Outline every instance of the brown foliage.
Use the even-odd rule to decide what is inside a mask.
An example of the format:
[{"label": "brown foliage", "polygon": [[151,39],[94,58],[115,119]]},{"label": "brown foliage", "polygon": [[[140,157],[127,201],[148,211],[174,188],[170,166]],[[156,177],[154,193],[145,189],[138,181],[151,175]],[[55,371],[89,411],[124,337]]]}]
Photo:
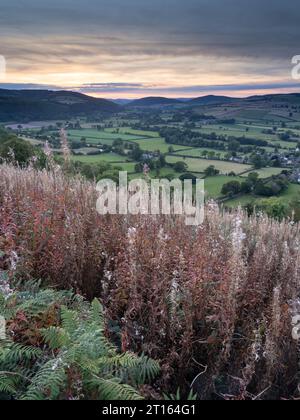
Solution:
[{"label": "brown foliage", "polygon": [[61,288],[72,288],[88,297],[101,296],[109,322],[119,330],[122,349],[143,352],[161,361],[163,375],[156,385],[164,390],[175,391],[178,386],[187,391],[192,383],[200,398],[218,397],[235,399],[254,398],[289,398],[296,392],[298,364],[297,344],[291,337],[291,304],[299,299],[299,226],[287,221],[279,223],[264,216],[249,218],[239,211],[232,214],[222,214],[214,204],[207,207],[205,221],[199,228],[186,227],[182,218],[143,216],[139,217],[99,216],[95,210],[96,196],[95,186],[80,179],[68,179],[58,169],[49,173],[17,169],[4,165],[0,169],[0,237],[1,249],[9,258],[13,254],[19,257],[13,274],[24,280],[32,278],[42,279],[46,284]]}]

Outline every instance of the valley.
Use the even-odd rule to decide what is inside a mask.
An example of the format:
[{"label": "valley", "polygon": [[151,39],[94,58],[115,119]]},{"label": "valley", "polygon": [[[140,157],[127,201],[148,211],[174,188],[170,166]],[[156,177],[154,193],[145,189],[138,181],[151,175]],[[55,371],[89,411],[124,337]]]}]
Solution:
[{"label": "valley", "polygon": [[[272,199],[277,198],[287,206],[286,212],[292,212],[291,203],[295,203],[299,200],[300,163],[300,95],[292,94],[239,99],[209,96],[184,102],[162,98],[147,98],[136,101],[130,101],[125,105],[119,107],[119,113],[112,112],[91,118],[91,114],[66,120],[33,121],[25,123],[21,121],[6,123],[6,127],[23,139],[42,150],[47,142],[59,159],[60,151],[60,129],[65,128],[68,138],[72,161],[79,171],[98,177],[115,174],[119,170],[126,170],[131,178],[142,176],[145,163],[149,166],[149,176],[154,177],[165,177],[171,179],[188,175],[205,179],[206,197],[216,199],[229,208],[250,203],[259,207],[262,202],[272,204]],[[223,186],[234,181],[240,183],[240,188],[236,186],[226,194],[222,193]],[[258,187],[254,184],[246,186],[248,177],[253,172],[257,174]],[[276,187],[278,180],[285,183],[282,189]],[[66,95],[54,99],[66,101]],[[272,187],[263,189],[261,183]],[[102,170],[97,174],[96,167],[100,166]]]}]

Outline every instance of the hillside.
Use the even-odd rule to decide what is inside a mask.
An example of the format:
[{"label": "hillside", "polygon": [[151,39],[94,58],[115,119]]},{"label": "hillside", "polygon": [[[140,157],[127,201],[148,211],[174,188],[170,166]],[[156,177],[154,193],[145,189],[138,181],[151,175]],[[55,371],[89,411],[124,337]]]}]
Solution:
[{"label": "hillside", "polygon": [[188,101],[187,104],[190,105],[202,105],[221,104],[237,102],[238,102],[242,101],[240,100],[242,99],[223,96],[208,95],[202,97],[194,98]]},{"label": "hillside", "polygon": [[119,105],[105,99],[100,99],[81,94],[76,92],[66,91],[30,90],[8,90],[0,89],[0,121],[16,121],[21,122],[23,121],[51,119],[67,119],[79,116],[95,115],[103,113],[111,113],[118,112],[121,108]]},{"label": "hillside", "polygon": [[170,98],[160,97],[146,97],[139,99],[135,100],[128,104],[129,107],[149,107],[160,106],[177,105],[182,103],[179,100]]}]

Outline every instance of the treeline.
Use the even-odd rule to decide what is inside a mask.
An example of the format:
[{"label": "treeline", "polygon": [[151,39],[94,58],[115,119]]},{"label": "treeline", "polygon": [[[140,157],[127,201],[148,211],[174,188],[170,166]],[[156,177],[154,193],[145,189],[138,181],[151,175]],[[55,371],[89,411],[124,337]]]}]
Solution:
[{"label": "treeline", "polygon": [[167,143],[183,145],[197,147],[210,147],[215,148],[221,150],[226,150],[226,144],[235,141],[241,146],[247,146],[265,147],[270,146],[268,142],[264,140],[244,137],[238,137],[222,135],[218,135],[214,132],[210,133],[201,133],[187,129],[181,130],[177,128],[169,127],[164,127],[162,128],[158,128],[159,132],[159,135],[165,139]]},{"label": "treeline", "polygon": [[259,179],[259,175],[256,173],[252,173],[248,175],[246,180],[241,182],[234,180],[224,184],[221,193],[226,196],[233,196],[239,194],[247,194],[252,193],[257,196],[261,196],[268,197],[276,196],[284,192],[288,188],[289,182],[287,175],[283,174],[277,176],[273,176],[270,180],[264,181],[266,180]]}]

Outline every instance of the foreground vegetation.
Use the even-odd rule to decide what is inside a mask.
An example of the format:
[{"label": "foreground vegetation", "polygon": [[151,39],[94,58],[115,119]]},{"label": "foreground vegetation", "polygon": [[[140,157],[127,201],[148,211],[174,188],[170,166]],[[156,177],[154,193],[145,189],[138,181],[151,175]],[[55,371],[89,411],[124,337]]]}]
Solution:
[{"label": "foreground vegetation", "polygon": [[[1,392],[15,398],[104,398],[130,397],[161,398],[165,394],[175,394],[179,388],[183,399],[192,392],[199,399],[290,399],[299,397],[298,380],[299,360],[298,343],[292,335],[292,317],[300,314],[299,289],[300,260],[299,247],[299,226],[288,220],[279,222],[262,215],[249,217],[240,210],[223,214],[215,204],[207,204],[205,222],[198,228],[186,227],[182,218],[158,217],[98,216],[95,207],[97,197],[94,182],[64,175],[61,169],[55,165],[47,170],[39,171],[31,165],[26,170],[3,163],[0,167],[0,238],[1,312],[8,321],[8,341],[1,342],[0,365]],[[32,288],[32,279],[40,280],[39,290]],[[71,290],[77,295],[60,291]]]},{"label": "foreground vegetation", "polygon": [[144,356],[138,357],[132,353],[118,353],[117,349],[105,336],[105,324],[102,307],[96,299],[90,305],[81,297],[68,292],[56,292],[52,290],[39,290],[39,285],[27,285],[20,292],[0,293],[1,313],[7,321],[8,338],[1,343],[0,352],[0,392],[3,398],[13,398],[29,400],[62,399],[118,399],[135,400],[142,399],[141,390],[145,382],[150,381],[159,373],[159,364]]}]

